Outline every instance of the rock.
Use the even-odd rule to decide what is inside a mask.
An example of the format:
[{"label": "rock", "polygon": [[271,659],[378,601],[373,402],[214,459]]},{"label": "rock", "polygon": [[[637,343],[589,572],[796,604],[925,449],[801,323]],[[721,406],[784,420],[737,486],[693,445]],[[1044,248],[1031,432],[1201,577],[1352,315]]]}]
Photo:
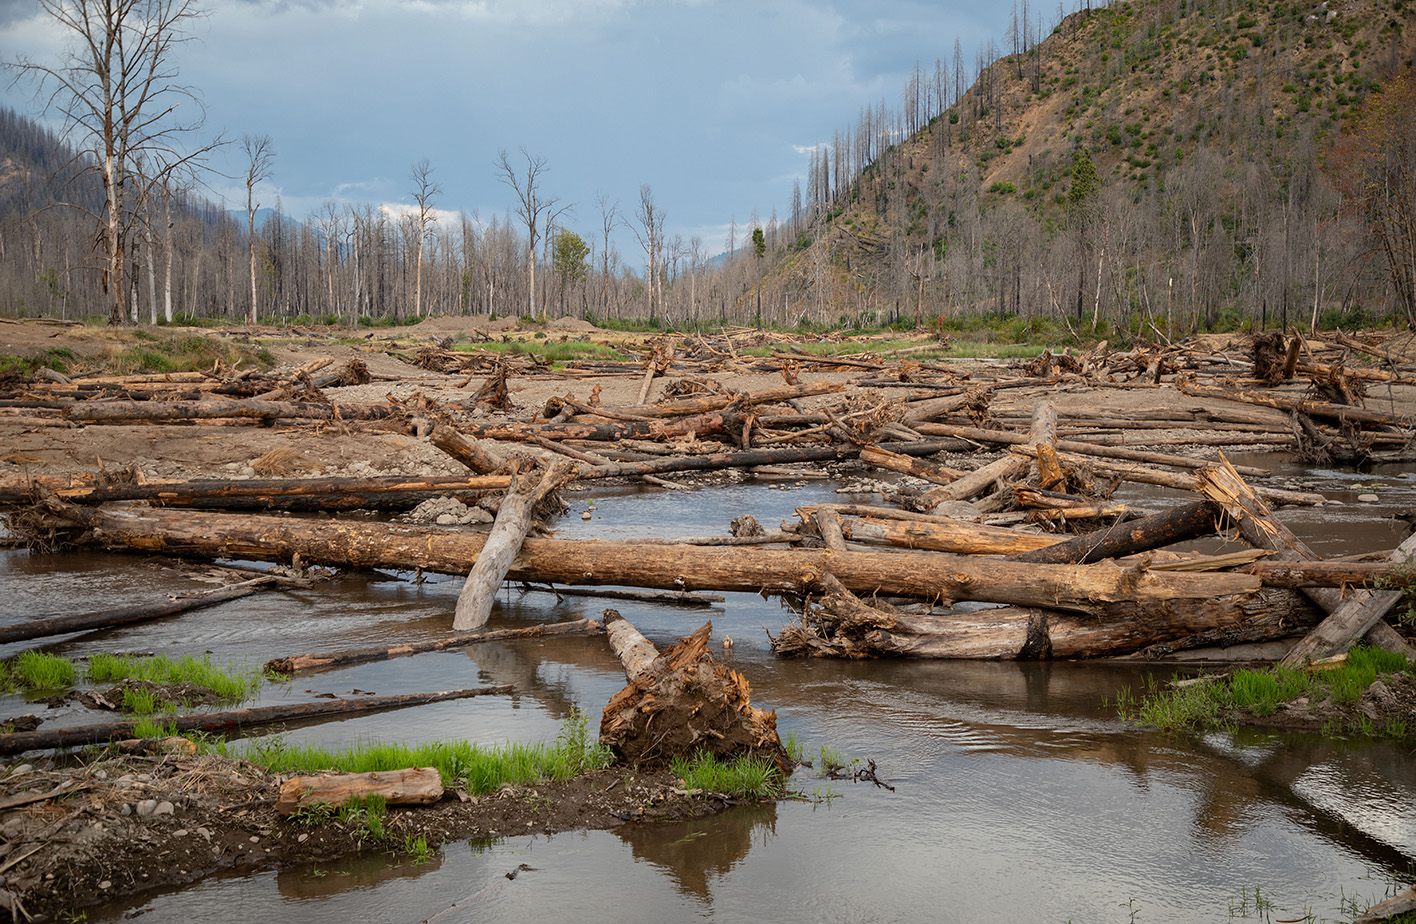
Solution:
[{"label": "rock", "polygon": [[149,817],[154,814],[158,806],[157,800],[147,799],[137,803],[136,812],[139,817]]},{"label": "rock", "polygon": [[1356,500],[1361,503],[1375,504],[1380,502],[1380,498],[1378,495],[1369,493],[1359,494]]},{"label": "rock", "polygon": [[933,510],[934,514],[974,522],[981,520],[982,514],[974,504],[966,501],[944,501]]},{"label": "rock", "polygon": [[173,803],[169,801],[163,801],[157,804],[153,812],[153,816],[172,815],[175,813],[175,807]]}]

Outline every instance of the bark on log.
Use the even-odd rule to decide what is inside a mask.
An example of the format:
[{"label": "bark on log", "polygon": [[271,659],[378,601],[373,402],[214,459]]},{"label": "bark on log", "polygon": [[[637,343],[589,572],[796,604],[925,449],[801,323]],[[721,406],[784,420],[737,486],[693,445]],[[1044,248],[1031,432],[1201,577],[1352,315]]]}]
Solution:
[{"label": "bark on log", "polygon": [[346,405],[266,401],[251,399],[175,402],[108,401],[78,402],[66,409],[65,416],[72,420],[98,424],[138,420],[151,421],[196,420],[223,418],[270,420],[287,418],[337,420],[373,420],[400,417],[407,413],[404,409],[391,405],[354,404]]},{"label": "bark on log", "polygon": [[1015,560],[1042,563],[1063,563],[1084,564],[1144,552],[1213,533],[1220,508],[1211,502],[1201,501],[1056,543],[1016,555]]},{"label": "bark on log", "polygon": [[217,589],[193,594],[162,603],[143,605],[69,616],[41,619],[0,627],[0,644],[89,630],[102,629],[144,622],[212,606],[272,589],[277,585],[278,579],[273,576],[264,576]]},{"label": "bark on log", "polygon": [[[292,721],[300,721],[399,708],[484,695],[505,695],[513,692],[512,684],[504,684],[473,689],[385,696],[374,696],[296,704],[279,705],[221,712],[183,715],[161,718],[164,723],[174,725],[180,731],[198,730],[210,732],[234,728],[251,728]],[[130,738],[138,720],[122,721],[0,735],[0,755],[10,755],[32,750],[77,747],[104,743],[116,738]]]},{"label": "bark on log", "polygon": [[[1011,453],[962,477],[950,484],[931,489],[925,492],[921,499],[923,504],[931,508],[948,501],[968,500],[984,492],[996,481],[1006,481],[1014,479],[1027,470],[1030,463],[1019,455]],[[1049,402],[1038,405],[1034,413],[1032,425],[1026,438],[1027,444],[1035,453],[1037,444],[1054,442],[1056,433],[1056,410]]]},{"label": "bark on log", "polygon": [[537,638],[580,634],[595,635],[603,631],[602,626],[593,620],[583,619],[574,621],[523,628],[490,631],[478,634],[402,644],[389,648],[354,648],[271,659],[263,666],[266,671],[288,675],[302,674],[341,668],[354,664],[388,660],[408,655],[455,649],[481,643],[516,639]]},{"label": "bark on log", "polygon": [[534,512],[537,505],[567,482],[575,470],[569,461],[559,460],[549,467],[534,484],[528,476],[514,479],[502,501],[493,525],[462,588],[456,605],[453,626],[453,631],[464,632],[480,628],[487,622],[499,587],[526,537],[535,524]]},{"label": "bark on log", "polygon": [[722,759],[745,753],[769,758],[785,769],[789,764],[776,730],[776,713],[751,706],[749,684],[741,674],[718,663],[708,649],[711,622],[661,653],[613,609],[605,613],[606,632],[626,671],[630,683],[611,698],[602,715],[599,740],[630,765],[660,764],[674,757],[706,752]]},{"label": "bark on log", "polygon": [[325,773],[313,776],[296,776],[281,784],[275,806],[276,814],[287,817],[304,808],[322,803],[337,808],[355,799],[377,796],[390,805],[427,805],[441,800],[444,790],[440,773],[436,768],[408,768],[396,770],[361,773]]},{"label": "bark on log", "polygon": [[489,475],[504,470],[509,462],[507,457],[494,449],[489,441],[469,439],[449,424],[438,424],[431,433],[429,439],[434,446],[461,462],[474,472],[485,475]]},{"label": "bark on log", "polygon": [[844,391],[845,383],[821,382],[771,387],[754,391],[720,395],[708,395],[658,403],[618,408],[621,412],[647,418],[673,418],[705,413],[721,409],[736,401],[740,401],[744,407],[753,407],[762,404],[777,404],[800,398]]},{"label": "bark on log", "polygon": [[[635,543],[528,538],[508,574],[512,579],[553,583],[758,592],[799,592],[821,573],[831,572],[854,592],[1043,606],[1086,613],[1097,612],[1109,601],[1131,600],[1143,604],[1257,591],[1261,583],[1254,576],[1235,574],[1167,574],[1105,562],[1085,566],[1042,565],[932,553],[885,553],[678,546],[655,546],[652,556]],[[153,509],[73,508],[68,516],[92,528],[94,541],[109,548],[130,548],[176,556],[289,561],[295,553],[305,562],[359,567],[414,568],[453,574],[466,573],[483,547],[486,536],[470,531],[363,522],[359,523]]]},{"label": "bark on log", "polygon": [[182,482],[152,482],[144,484],[98,484],[82,477],[56,476],[35,476],[31,485],[16,478],[0,478],[0,508],[33,504],[37,490],[46,490],[69,503],[98,504],[116,501],[144,500],[156,505],[200,509],[327,510],[361,509],[408,510],[429,499],[446,495],[468,495],[507,488],[511,478],[506,475],[469,477],[430,477],[382,476],[366,478],[274,478],[225,481],[217,479]]},{"label": "bark on log", "polygon": [[[845,537],[857,542],[881,543],[905,548],[978,555],[1018,555],[1056,545],[1059,540],[1055,537],[1024,533],[1002,528],[980,525],[957,520],[945,523],[873,520],[852,520],[842,526]],[[823,508],[815,513],[818,519],[825,513]]]},{"label": "bark on log", "polygon": [[874,445],[862,446],[859,452],[859,460],[863,463],[909,475],[938,484],[947,485],[963,477],[965,473],[938,465],[925,462],[908,455],[890,452]]},{"label": "bark on log", "polygon": [[1108,606],[1101,616],[1081,617],[1041,607],[1000,607],[972,610],[956,609],[930,615],[887,614],[872,625],[868,606],[832,623],[813,616],[783,632],[773,647],[782,656],[846,657],[851,658],[902,657],[938,659],[1025,660],[1074,659],[1124,656],[1147,648],[1160,653],[1169,644],[1210,632],[1208,644],[1225,643],[1225,639],[1262,640],[1286,637],[1297,626],[1314,624],[1320,615],[1301,595],[1288,590],[1266,589],[1255,595],[1227,596],[1201,601],[1174,601],[1158,607],[1138,607],[1127,602]]}]

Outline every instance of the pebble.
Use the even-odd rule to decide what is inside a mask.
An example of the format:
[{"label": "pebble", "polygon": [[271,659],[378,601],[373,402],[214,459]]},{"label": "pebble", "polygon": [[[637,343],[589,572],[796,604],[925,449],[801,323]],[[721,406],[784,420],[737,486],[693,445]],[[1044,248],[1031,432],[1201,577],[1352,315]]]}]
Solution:
[{"label": "pebble", "polygon": [[1380,502],[1380,497],[1375,494],[1365,493],[1357,496],[1357,502],[1364,503],[1374,504]]},{"label": "pebble", "polygon": [[99,890],[109,890],[112,886],[111,880],[102,880],[98,885]]},{"label": "pebble", "polygon": [[147,799],[137,803],[136,809],[138,817],[148,817],[154,814],[158,806],[157,800]]},{"label": "pebble", "polygon": [[308,833],[301,833],[296,840],[300,843],[304,843],[308,839],[309,835]]},{"label": "pebble", "polygon": [[175,812],[175,807],[173,803],[169,801],[161,801],[155,808],[153,813],[155,816],[166,815],[173,815]]}]

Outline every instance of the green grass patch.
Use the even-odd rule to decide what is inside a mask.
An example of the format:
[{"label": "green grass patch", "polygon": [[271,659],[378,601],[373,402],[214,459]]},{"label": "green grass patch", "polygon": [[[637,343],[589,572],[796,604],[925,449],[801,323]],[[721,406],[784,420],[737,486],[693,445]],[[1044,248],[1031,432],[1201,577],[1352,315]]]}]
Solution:
[{"label": "green grass patch", "polygon": [[690,758],[674,758],[670,765],[672,771],[683,781],[686,788],[703,790],[745,799],[762,800],[775,798],[783,793],[785,781],[781,772],[770,759],[742,755],[726,762],[705,752],[701,752]]},{"label": "green grass patch", "polygon": [[[1352,648],[1342,664],[1318,670],[1291,669],[1276,665],[1262,670],[1241,670],[1229,675],[1161,690],[1153,688],[1137,699],[1127,687],[1118,692],[1117,705],[1120,715],[1166,731],[1191,731],[1225,726],[1227,713],[1244,710],[1261,717],[1273,714],[1281,703],[1305,697],[1315,704],[1327,701],[1343,707],[1355,703],[1380,675],[1414,672],[1403,655],[1364,645]],[[1376,725],[1364,716],[1352,722],[1349,731],[1369,736],[1406,737],[1408,724],[1398,719]],[[1341,728],[1329,728],[1326,732],[1341,733]]]},{"label": "green grass patch", "polygon": [[219,338],[192,334],[163,334],[140,328],[134,335],[142,342],[114,353],[105,363],[105,372],[117,375],[150,374],[206,370],[220,363],[228,367],[242,366],[268,368],[274,360],[267,351],[250,349],[244,345],[229,343]]},{"label": "green grass patch", "polygon": [[259,673],[214,665],[206,655],[200,658],[188,655],[175,658],[165,655],[139,657],[99,653],[90,657],[84,676],[92,683],[111,683],[129,679],[143,680],[164,686],[188,684],[212,691],[222,702],[233,703],[251,698],[260,689],[261,679]]},{"label": "green grass patch", "polygon": [[484,351],[501,353],[512,356],[530,356],[545,362],[568,362],[582,360],[615,361],[620,362],[628,361],[632,358],[605,344],[584,342],[522,341],[511,341],[504,343],[498,342],[458,345],[453,349],[471,352]]},{"label": "green grass patch", "polygon": [[170,721],[165,721],[149,718],[137,720],[133,727],[132,736],[138,738],[160,738],[173,737],[179,734],[175,724]]},{"label": "green grass patch", "polygon": [[465,741],[438,741],[412,745],[397,743],[365,742],[334,751],[311,745],[291,745],[280,735],[255,740],[238,753],[229,750],[222,742],[208,743],[209,748],[225,755],[245,758],[273,772],[310,774],[330,770],[359,773],[418,767],[437,767],[446,786],[462,786],[474,796],[494,792],[506,784],[523,785],[550,780],[565,780],[584,772],[608,766],[613,756],[589,736],[587,716],[577,711],[564,724],[556,743],[510,744],[488,748]]},{"label": "green grass patch", "polygon": [[68,687],[73,685],[78,673],[75,663],[64,657],[31,650],[22,653],[15,657],[11,663],[9,672],[16,686],[34,690],[48,690]]}]

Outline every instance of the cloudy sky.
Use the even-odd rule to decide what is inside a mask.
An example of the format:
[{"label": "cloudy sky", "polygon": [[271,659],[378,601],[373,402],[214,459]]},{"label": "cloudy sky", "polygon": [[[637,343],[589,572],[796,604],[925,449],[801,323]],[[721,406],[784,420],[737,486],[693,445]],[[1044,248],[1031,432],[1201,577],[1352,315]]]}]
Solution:
[{"label": "cloudy sky", "polygon": [[[805,174],[809,148],[852,124],[865,105],[897,107],[916,58],[932,73],[936,57],[948,61],[958,38],[970,65],[981,41],[1004,38],[1010,7],[953,0],[709,0],[197,0],[208,16],[192,25],[194,40],[179,51],[180,77],[206,101],[208,130],[237,139],[246,133],[271,135],[277,158],[263,201],[301,219],[328,201],[397,205],[411,202],[410,166],[426,156],[442,189],[439,208],[477,213],[482,221],[509,213],[514,198],[494,166],[502,148],[520,164],[522,149],[545,161],[544,190],[575,209],[562,223],[595,241],[600,223],[596,196],[604,194],[632,217],[642,183],[651,185],[669,235],[700,236],[708,253],[722,250],[730,220],[742,227],[752,213],[789,215],[793,180]],[[0,0],[0,59],[57,60],[67,40],[33,0]],[[32,86],[5,77],[0,103],[39,117]],[[237,181],[212,176],[211,189],[244,209],[244,190]],[[235,144],[213,164],[233,176],[245,171]],[[641,257],[627,231],[618,244],[631,266]]]}]

